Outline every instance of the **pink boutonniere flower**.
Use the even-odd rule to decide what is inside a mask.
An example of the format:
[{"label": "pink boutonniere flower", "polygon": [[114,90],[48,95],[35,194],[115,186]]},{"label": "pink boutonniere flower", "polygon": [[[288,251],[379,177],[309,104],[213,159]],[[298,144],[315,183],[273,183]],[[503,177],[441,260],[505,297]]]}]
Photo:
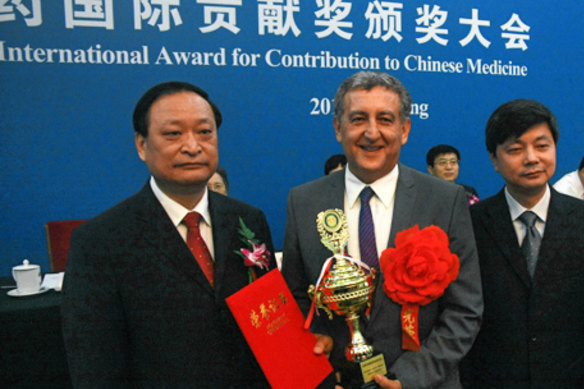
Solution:
[{"label": "pink boutonniere flower", "polygon": [[260,268],[267,270],[269,265],[270,254],[266,247],[265,243],[259,244],[253,242],[250,240],[248,241],[251,246],[251,250],[245,248],[239,249],[244,256],[244,266],[257,266]]},{"label": "pink boutonniere flower", "polygon": [[234,252],[244,259],[244,266],[248,267],[249,283],[253,282],[257,277],[253,268],[257,266],[261,269],[269,270],[270,254],[269,250],[267,250],[265,243],[260,243],[255,237],[255,233],[248,228],[241,217],[239,219],[240,227],[238,230],[240,236],[240,240],[248,246]]}]

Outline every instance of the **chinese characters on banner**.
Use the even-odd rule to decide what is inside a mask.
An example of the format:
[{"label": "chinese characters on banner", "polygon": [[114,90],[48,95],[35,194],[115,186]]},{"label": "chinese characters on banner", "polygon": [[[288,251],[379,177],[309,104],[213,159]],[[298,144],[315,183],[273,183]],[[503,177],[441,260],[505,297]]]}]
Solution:
[{"label": "chinese characters on banner", "polygon": [[[505,43],[505,49],[527,50],[530,28],[516,12],[495,21],[480,18],[480,9],[472,8],[467,11],[469,17],[449,18],[449,9],[433,4],[424,4],[416,8],[417,17],[413,20],[402,20],[404,2],[368,1],[364,14],[356,14],[351,1],[337,0],[314,0],[310,6],[315,6],[313,28],[310,32],[320,39],[335,36],[350,41],[356,33],[362,33],[365,39],[401,42],[404,26],[414,29],[416,42],[421,45],[432,43],[447,47],[453,39],[463,48],[475,40],[486,49],[492,44],[483,34],[495,29]],[[136,31],[154,27],[162,33],[184,25],[180,10],[190,7],[196,7],[201,16],[199,25],[195,26],[202,34],[209,34],[219,30],[225,30],[237,35],[244,27],[238,26],[237,12],[243,5],[242,0],[132,0],[133,15],[133,26]],[[257,35],[292,36],[297,37],[303,33],[294,19],[301,14],[308,1],[292,0],[256,0],[253,6],[251,1],[244,5],[257,7]],[[62,0],[64,7],[64,27],[68,29],[83,27],[113,30],[116,23],[128,23],[132,21],[115,19],[113,0]],[[23,21],[27,27],[39,27],[43,22],[41,0],[0,0],[0,24]],[[466,26],[467,35],[454,37],[449,35],[449,28],[455,25]],[[362,20],[366,21],[366,31],[355,31],[355,24]]]}]

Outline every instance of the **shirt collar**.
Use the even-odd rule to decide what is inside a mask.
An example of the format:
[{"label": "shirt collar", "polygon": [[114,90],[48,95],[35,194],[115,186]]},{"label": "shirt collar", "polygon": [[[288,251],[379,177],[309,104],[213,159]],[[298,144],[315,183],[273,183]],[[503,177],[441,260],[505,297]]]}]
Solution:
[{"label": "shirt collar", "polygon": [[[548,185],[546,185],[546,190],[544,194],[541,199],[537,202],[535,206],[530,209],[529,210],[533,212],[537,215],[539,219],[545,223],[547,217],[551,195],[551,192]],[[505,196],[508,204],[511,217],[513,221],[517,219],[523,212],[527,211],[528,209],[524,207],[518,202],[517,202],[509,192],[505,185]]]},{"label": "shirt collar", "polygon": [[151,189],[175,226],[175,227],[180,224],[187,213],[194,211],[198,212],[209,226],[211,225],[208,204],[208,190],[205,186],[205,191],[201,199],[193,209],[189,210],[171,198],[163,192],[157,184],[155,179],[151,176],[150,183]]},{"label": "shirt collar", "polygon": [[397,163],[396,165],[389,173],[368,185],[364,183],[351,172],[347,165],[345,169],[345,191],[346,189],[348,203],[351,208],[355,205],[360,194],[364,187],[369,186],[372,188],[377,198],[383,203],[385,207],[389,207],[395,193],[399,171]]}]

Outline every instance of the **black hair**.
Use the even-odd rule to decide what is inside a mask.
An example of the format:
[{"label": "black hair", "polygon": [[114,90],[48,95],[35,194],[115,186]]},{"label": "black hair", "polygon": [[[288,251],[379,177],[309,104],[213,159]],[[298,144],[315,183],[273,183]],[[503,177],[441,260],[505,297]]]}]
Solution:
[{"label": "black hair", "polygon": [[517,139],[532,127],[543,123],[547,123],[552,134],[553,140],[557,144],[559,136],[558,124],[555,116],[547,107],[537,101],[526,99],[518,99],[503,104],[496,109],[491,115],[486,124],[485,136],[487,149],[490,154],[495,155],[497,146],[503,144],[509,139]]},{"label": "black hair", "polygon": [[428,166],[434,167],[434,161],[439,155],[446,154],[454,153],[457,157],[458,161],[462,160],[461,159],[459,151],[454,147],[449,145],[441,144],[433,147],[427,152],[426,157],[426,161]]},{"label": "black hair", "polygon": [[148,90],[144,94],[139,100],[136,105],[133,114],[133,121],[134,131],[145,138],[148,136],[149,116],[149,112],[151,107],[157,100],[163,96],[169,95],[185,91],[194,93],[200,96],[208,102],[213,112],[217,128],[219,128],[222,122],[222,116],[218,107],[210,99],[207,92],[197,86],[186,82],[176,81],[171,81],[156,85]]},{"label": "black hair", "polygon": [[327,175],[340,164],[344,167],[347,163],[347,159],[345,155],[343,154],[335,154],[328,158],[324,166],[324,171],[325,175]]},{"label": "black hair", "polygon": [[229,190],[229,183],[226,170],[222,167],[221,166],[217,166],[216,173],[220,175],[224,183],[226,191],[228,192]]}]

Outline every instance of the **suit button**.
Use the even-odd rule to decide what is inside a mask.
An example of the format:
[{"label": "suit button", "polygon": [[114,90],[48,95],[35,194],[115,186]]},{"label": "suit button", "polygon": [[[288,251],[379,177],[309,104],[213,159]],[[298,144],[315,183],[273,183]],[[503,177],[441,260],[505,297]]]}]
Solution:
[{"label": "suit button", "polygon": [[532,337],[531,340],[531,342],[536,342],[537,341],[537,337]]}]

